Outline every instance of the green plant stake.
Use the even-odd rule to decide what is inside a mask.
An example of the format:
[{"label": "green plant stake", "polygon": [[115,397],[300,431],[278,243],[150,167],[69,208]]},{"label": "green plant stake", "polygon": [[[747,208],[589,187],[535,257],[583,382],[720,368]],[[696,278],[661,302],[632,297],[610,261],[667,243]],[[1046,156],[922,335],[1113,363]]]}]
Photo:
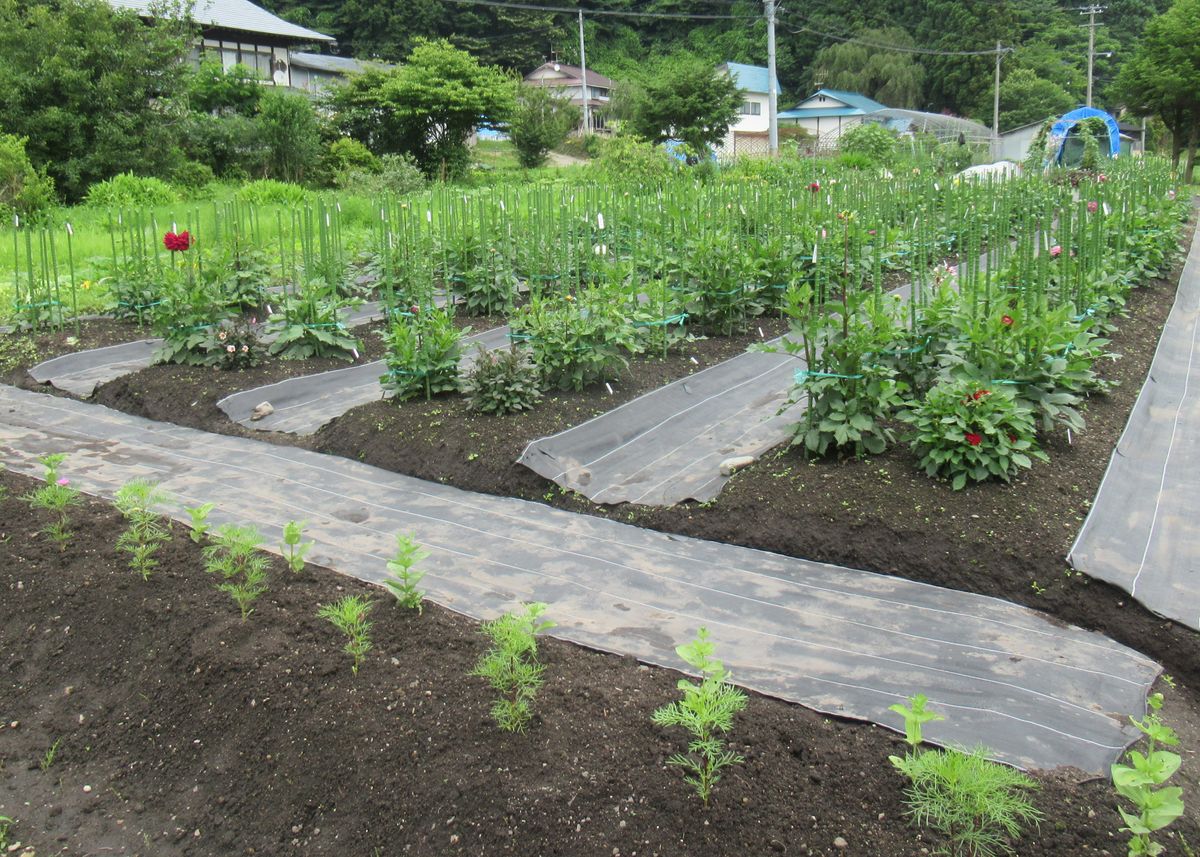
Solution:
[{"label": "green plant stake", "polygon": [[425,573],[414,569],[416,564],[427,558],[430,554],[408,535],[396,534],[397,550],[394,558],[388,561],[388,577],[383,581],[395,597],[400,606],[417,610],[419,614],[423,612],[422,601],[425,593],[417,587]]},{"label": "green plant stake", "polygon": [[344,650],[353,657],[352,672],[356,675],[368,652],[372,647],[369,637],[372,624],[366,617],[375,604],[365,596],[347,596],[332,604],[320,606],[317,616],[328,620],[348,638]]},{"label": "green plant stake", "polygon": [[511,732],[523,732],[532,718],[532,704],[543,682],[544,666],[537,662],[537,634],[554,626],[552,621],[538,621],[547,608],[547,604],[536,602],[526,605],[524,612],[505,614],[495,620],[483,624],[481,630],[491,640],[492,646],[480,659],[470,674],[487,679],[499,696],[493,703],[490,714],[501,729]]},{"label": "green plant stake", "polygon": [[676,648],[677,655],[701,674],[701,682],[697,684],[683,678],[676,685],[683,694],[683,699],[657,709],[650,718],[658,727],[683,726],[691,735],[687,753],[675,753],[668,759],[668,763],[683,768],[685,782],[692,786],[707,807],[714,787],[726,767],[744,762],[744,757],[727,749],[723,735],[731,729],[734,715],[744,709],[747,703],[746,694],[728,682],[729,675],[720,661],[714,659],[715,645],[709,641],[709,631],[701,626],[694,641]]}]

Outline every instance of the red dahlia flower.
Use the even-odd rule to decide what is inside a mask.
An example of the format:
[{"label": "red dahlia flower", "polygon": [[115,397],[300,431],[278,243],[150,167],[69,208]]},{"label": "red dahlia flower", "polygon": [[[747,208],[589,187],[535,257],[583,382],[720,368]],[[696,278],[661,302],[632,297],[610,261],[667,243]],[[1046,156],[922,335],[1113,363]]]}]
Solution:
[{"label": "red dahlia flower", "polygon": [[1007,315],[1002,316],[1001,322],[1006,326],[1011,326],[1014,322],[1013,318],[1009,315],[1005,314]]},{"label": "red dahlia flower", "polygon": [[1097,213],[1099,206],[1097,201],[1089,201],[1087,204],[1087,211],[1090,213]]},{"label": "red dahlia flower", "polygon": [[986,395],[990,395],[990,390],[982,389],[976,391],[972,396],[972,400],[977,401]]},{"label": "red dahlia flower", "polygon": [[168,232],[164,235],[163,242],[165,248],[171,252],[184,251],[188,250],[192,243],[190,235],[188,231],[184,231],[177,234],[173,232]]},{"label": "red dahlia flower", "polygon": [[812,181],[809,186],[810,190],[814,193],[819,192],[821,187],[820,183],[817,181]]},{"label": "red dahlia flower", "polygon": [[976,433],[971,432],[965,434],[965,438],[971,446],[979,446],[982,441],[982,436]]}]

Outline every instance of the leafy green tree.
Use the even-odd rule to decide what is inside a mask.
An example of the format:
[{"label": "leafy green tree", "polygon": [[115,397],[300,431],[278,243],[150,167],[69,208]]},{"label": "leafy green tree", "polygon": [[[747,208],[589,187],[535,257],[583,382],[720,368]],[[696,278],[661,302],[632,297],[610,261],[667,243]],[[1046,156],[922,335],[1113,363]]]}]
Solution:
[{"label": "leafy green tree", "polygon": [[169,16],[147,26],[132,12],[116,12],[103,0],[0,0],[0,129],[28,139],[27,152],[35,167],[45,168],[68,200],[80,199],[89,184],[124,171],[165,175],[180,158],[174,134],[185,57],[192,39],[189,26]]},{"label": "leafy green tree", "polygon": [[815,75],[825,87],[861,93],[890,107],[905,108],[916,108],[921,104],[926,70],[913,54],[874,48],[871,44],[914,47],[915,43],[910,35],[900,27],[864,30],[856,36],[862,42],[846,42],[834,44],[820,51],[814,60]]},{"label": "leafy green tree", "polygon": [[1200,138],[1200,0],[1176,0],[1168,10],[1147,23],[1142,40],[1131,59],[1123,65],[1116,86],[1124,97],[1128,107],[1141,116],[1157,115],[1172,133],[1174,160],[1177,166],[1186,151],[1185,181],[1191,183],[1194,173],[1196,148]]},{"label": "leafy green tree", "polygon": [[1006,130],[1021,127],[1054,116],[1058,116],[1072,109],[1076,102],[1059,84],[1040,78],[1032,69],[1018,68],[1008,74],[1002,81],[1000,89],[1000,128]]},{"label": "leafy green tree", "polygon": [[329,100],[339,129],[361,141],[378,154],[412,154],[428,176],[459,176],[469,164],[467,141],[474,128],[501,128],[511,117],[514,107],[514,88],[511,78],[498,68],[482,65],[473,57],[444,41],[420,41],[403,64],[391,70],[367,72],[334,91]]},{"label": "leafy green tree", "polygon": [[217,114],[234,113],[245,116],[253,116],[257,110],[264,88],[256,79],[255,73],[245,65],[237,64],[226,70],[219,59],[208,57],[189,76],[187,84],[188,106],[193,111]]},{"label": "leafy green tree", "polygon": [[306,97],[272,88],[263,95],[260,105],[258,122],[261,138],[266,150],[266,171],[270,177],[299,184],[318,162],[322,149],[317,118],[312,104]]},{"label": "leafy green tree", "polygon": [[33,216],[53,206],[55,202],[54,183],[48,176],[34,168],[25,152],[26,139],[0,132],[0,216],[8,221],[14,212],[26,218]]},{"label": "leafy green tree", "polygon": [[723,140],[730,126],[737,118],[743,97],[734,80],[702,58],[689,54],[676,54],[657,64],[629,93],[629,126],[637,134],[655,143],[670,139],[680,139],[698,152],[706,151]]},{"label": "leafy green tree", "polygon": [[517,93],[515,110],[509,125],[509,135],[517,151],[521,165],[528,168],[540,167],[545,161],[549,151],[562,143],[570,132],[578,126],[581,118],[581,110],[569,101],[546,88],[520,85]]}]

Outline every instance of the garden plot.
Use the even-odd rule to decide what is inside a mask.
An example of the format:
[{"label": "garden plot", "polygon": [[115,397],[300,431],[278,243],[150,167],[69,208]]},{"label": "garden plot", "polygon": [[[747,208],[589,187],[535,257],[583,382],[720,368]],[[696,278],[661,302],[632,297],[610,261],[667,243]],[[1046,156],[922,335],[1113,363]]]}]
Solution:
[{"label": "garden plot", "polygon": [[651,663],[675,664],[674,646],[705,624],[720,636],[726,661],[745,685],[840,716],[888,723],[886,707],[921,687],[951,718],[928,731],[936,742],[987,743],[999,758],[1034,769],[1068,765],[1099,772],[1136,736],[1123,715],[1141,712],[1144,696],[1159,669],[1152,661],[1101,636],[1049,620],[1036,612],[988,598],[716,543],[677,537],[511,499],[474,495],[319,454],[149,422],[83,403],[4,388],[0,393],[4,453],[17,471],[36,471],[38,454],[67,452],[70,477],[83,489],[106,497],[134,476],[154,478],[183,502],[220,501],[220,519],[257,524],[274,536],[287,520],[305,517],[318,544],[313,560],[367,580],[380,580],[396,532],[408,531],[432,551],[427,580],[430,598],[471,616],[491,616],[519,601],[538,599],[553,604],[558,636],[596,648],[630,654]]},{"label": "garden plot", "polygon": [[1200,472],[1200,367],[1196,358],[1200,325],[1200,236],[1193,237],[1190,253],[1179,284],[1177,298],[1162,333],[1150,371],[1123,434],[1114,451],[1094,504],[1068,558],[1074,568],[1122,588],[1151,610],[1196,630],[1200,627],[1200,542],[1197,476]]}]

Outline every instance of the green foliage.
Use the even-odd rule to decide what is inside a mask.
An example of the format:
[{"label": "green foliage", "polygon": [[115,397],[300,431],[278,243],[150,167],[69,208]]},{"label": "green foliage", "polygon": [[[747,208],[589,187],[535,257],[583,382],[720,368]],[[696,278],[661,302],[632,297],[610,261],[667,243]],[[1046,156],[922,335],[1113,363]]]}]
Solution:
[{"label": "green foliage", "polygon": [[268,319],[275,338],[268,347],[268,352],[283,359],[308,359],[318,357],[332,357],[348,360],[354,359],[361,343],[349,334],[340,319],[340,301],[321,298],[321,290],[311,285],[302,296],[289,295],[277,303],[278,311]]},{"label": "green foliage", "polygon": [[489,352],[479,345],[478,354],[461,385],[470,409],[477,412],[501,415],[531,409],[539,403],[542,397],[540,386],[541,374],[528,349],[515,346],[508,349],[501,349]]},{"label": "green foliage", "polygon": [[977,482],[997,478],[1007,481],[1021,469],[1032,467],[1031,456],[1046,461],[1047,457],[1036,445],[1033,416],[1029,408],[1017,400],[1010,387],[998,385],[989,390],[970,380],[943,380],[934,385],[922,400],[915,402],[903,416],[914,428],[911,445],[927,475],[949,479],[954,490],[961,490],[969,480]]},{"label": "green foliage", "polygon": [[280,548],[290,569],[293,573],[297,573],[304,569],[306,555],[315,543],[311,541],[302,543],[304,523],[295,521],[290,521],[285,524],[283,531],[283,538]]},{"label": "green foliage", "polygon": [[642,80],[635,85],[628,97],[629,127],[636,135],[655,143],[670,139],[681,140],[700,153],[707,152],[723,140],[730,126],[736,121],[744,97],[735,81],[701,57],[685,53],[677,53],[662,60],[646,72]]},{"label": "green foliage", "polygon": [[1122,831],[1131,834],[1128,857],[1156,857],[1164,852],[1165,847],[1151,838],[1152,834],[1167,827],[1182,815],[1184,810],[1181,787],[1163,787],[1181,766],[1181,758],[1178,754],[1159,749],[1159,745],[1176,746],[1180,742],[1174,730],[1164,724],[1159,713],[1163,702],[1162,694],[1156,693],[1147,698],[1151,711],[1139,720],[1130,718],[1133,723],[1144,735],[1146,753],[1131,749],[1126,755],[1127,764],[1113,764],[1110,770],[1116,792],[1134,805],[1135,813],[1117,808],[1126,824]]},{"label": "green foliage", "polygon": [[45,172],[35,169],[26,153],[26,139],[0,132],[0,217],[11,224],[11,215],[15,213],[28,220],[52,208],[56,204],[54,182]]},{"label": "green foliage", "polygon": [[44,773],[48,771],[53,765],[58,753],[59,748],[62,742],[62,738],[58,737],[46,751],[39,763],[40,770]]},{"label": "green foliage", "polygon": [[519,85],[512,117],[509,122],[508,133],[517,151],[521,167],[536,168],[545,163],[550,150],[557,148],[579,124],[581,119],[581,110],[568,100],[543,87]]},{"label": "green foliage", "polygon": [[206,163],[193,160],[185,160],[173,167],[170,173],[170,179],[173,184],[186,189],[193,195],[215,181],[216,177],[213,168]]},{"label": "green foliage", "polygon": [[918,58],[913,54],[900,51],[881,50],[871,45],[892,45],[902,48],[917,47],[911,35],[900,26],[861,30],[856,36],[857,41],[834,43],[820,50],[813,60],[813,76],[823,87],[859,93],[893,108],[921,109],[925,70]]},{"label": "green foliage", "polygon": [[518,310],[511,319],[511,327],[517,341],[527,342],[546,385],[565,390],[583,390],[587,385],[615,378],[617,372],[628,363],[623,353],[633,340],[632,329],[621,307],[602,289],[594,289],[583,293],[577,301],[573,295],[531,296],[529,302]]},{"label": "green foliage", "polygon": [[1015,68],[1005,76],[1000,86],[1000,126],[1002,130],[1010,130],[1064,114],[1075,106],[1075,101],[1069,93],[1052,81],[1040,78],[1035,71],[1027,68]]},{"label": "green foliage", "polygon": [[722,769],[743,762],[743,757],[727,749],[723,735],[731,729],[734,716],[747,705],[747,696],[729,682],[729,676],[721,661],[714,659],[715,645],[710,641],[707,629],[701,626],[694,641],[676,648],[677,654],[702,677],[699,685],[684,678],[676,684],[684,698],[657,709],[652,716],[652,722],[661,727],[681,726],[691,734],[687,754],[677,753],[668,758],[668,763],[685,769],[685,782],[693,787],[707,808],[714,785],[720,780]]},{"label": "green foliage", "polygon": [[399,197],[425,188],[427,181],[424,174],[411,155],[384,154],[379,160],[379,169],[374,171],[354,169],[340,175],[337,181],[340,187],[351,193],[371,197],[381,196],[386,194]]},{"label": "green foliage", "polygon": [[[927,709],[928,698],[923,694],[916,694],[908,699],[908,706],[899,703],[889,706],[888,710],[900,714],[905,720],[905,739],[911,750],[916,750],[923,742],[922,728],[924,723],[945,720],[944,716],[938,713]],[[899,763],[898,758],[893,756],[891,760],[894,765]]]},{"label": "green foliage", "polygon": [[191,70],[187,80],[186,90],[189,109],[198,113],[219,114],[231,113],[249,117],[257,112],[264,88],[252,70],[239,63],[225,69],[220,57],[206,56],[198,68]]},{"label": "green foliage", "polygon": [[266,148],[266,169],[269,176],[287,182],[302,183],[317,164],[321,154],[321,145],[317,118],[312,102],[305,96],[287,92],[271,87],[263,94],[259,106],[258,124],[262,141]]},{"label": "green foliage", "polygon": [[327,183],[336,186],[345,186],[348,182],[349,176],[354,173],[362,173],[370,175],[378,174],[382,167],[380,160],[361,142],[349,137],[338,137],[327,145],[321,159],[321,172]]},{"label": "green foliage", "polygon": [[481,657],[470,674],[485,678],[499,695],[491,707],[491,715],[501,729],[511,732],[523,732],[532,718],[532,705],[543,682],[544,666],[537,662],[537,634],[554,626],[553,622],[539,620],[547,608],[545,603],[532,603],[525,606],[524,612],[505,614],[495,620],[483,623],[480,631],[491,640],[491,647]]},{"label": "green foliage", "polygon": [[106,209],[144,208],[171,204],[179,201],[179,194],[170,184],[158,178],[135,175],[131,172],[116,175],[111,178],[95,183],[88,188],[85,203],[92,207]]},{"label": "green foliage", "polygon": [[291,206],[301,206],[312,201],[312,194],[304,188],[296,184],[272,179],[261,179],[242,185],[235,193],[236,199],[241,202],[257,206],[270,206],[274,205]]},{"label": "green foliage", "polygon": [[423,612],[422,604],[424,592],[417,587],[426,573],[413,567],[431,554],[425,550],[411,537],[405,534],[396,534],[397,549],[395,555],[387,564],[388,576],[383,582],[393,594],[400,606],[416,610],[419,614]]},{"label": "green foliage", "polygon": [[51,521],[42,528],[41,533],[57,543],[61,551],[65,551],[72,536],[70,525],[70,509],[82,502],[79,492],[70,486],[69,480],[59,476],[59,465],[67,458],[65,453],[45,454],[39,459],[43,466],[43,484],[38,488],[25,494],[22,498],[34,509],[38,509],[48,512],[53,516]]},{"label": "green foliage", "polygon": [[931,153],[931,159],[935,169],[942,174],[955,174],[971,166],[973,159],[973,153],[970,147],[956,142],[947,142],[936,145]]},{"label": "green foliage", "polygon": [[319,618],[326,619],[348,638],[343,650],[353,658],[352,672],[356,675],[371,648],[370,633],[373,624],[367,617],[375,603],[365,596],[347,596],[336,602],[320,607],[317,614]]},{"label": "green foliage", "polygon": [[127,522],[127,527],[117,539],[117,549],[128,554],[130,558],[130,567],[147,581],[158,564],[155,555],[169,539],[170,532],[163,524],[155,508],[167,500],[166,495],[155,484],[143,479],[134,479],[122,486],[114,496],[114,503]]},{"label": "green foliage", "polygon": [[839,150],[844,154],[868,157],[873,165],[887,165],[893,161],[897,151],[897,136],[878,122],[861,122],[841,135],[838,141]]},{"label": "green foliage", "polygon": [[208,516],[215,507],[214,503],[208,502],[196,507],[187,508],[184,510],[188,513],[190,520],[190,536],[193,541],[198,544],[202,543],[212,526],[208,522]]},{"label": "green foliage", "polygon": [[224,524],[211,531],[212,543],[203,549],[206,573],[220,575],[222,582],[217,585],[218,590],[228,593],[239,609],[243,623],[253,611],[253,603],[267,591],[267,573],[269,559],[262,551],[263,539],[257,528],[251,525],[239,526],[231,524]]},{"label": "green foliage", "polygon": [[599,155],[590,166],[603,182],[642,184],[654,184],[665,180],[679,170],[679,164],[662,147],[626,133],[622,133],[601,141]]},{"label": "green foliage", "polygon": [[470,329],[460,329],[455,325],[452,311],[448,309],[424,308],[414,305],[409,312],[398,315],[386,337],[389,350],[386,360],[389,373],[381,378],[382,386],[400,402],[422,395],[427,399],[438,393],[457,391],[459,364],[461,357],[461,339]]}]

